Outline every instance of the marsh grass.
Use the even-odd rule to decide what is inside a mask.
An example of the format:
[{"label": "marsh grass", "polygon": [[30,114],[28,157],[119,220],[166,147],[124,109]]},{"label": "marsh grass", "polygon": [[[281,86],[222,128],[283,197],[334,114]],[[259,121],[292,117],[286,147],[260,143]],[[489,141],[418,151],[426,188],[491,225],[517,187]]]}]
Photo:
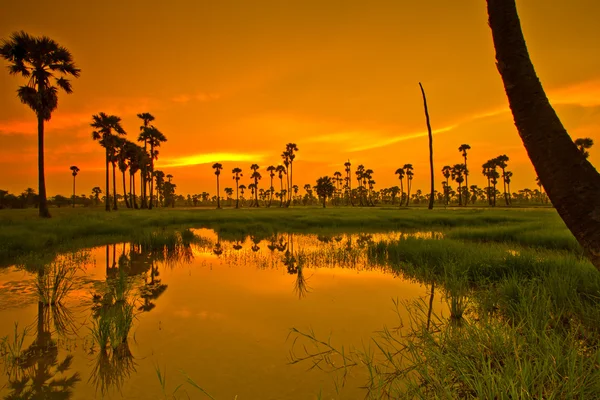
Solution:
[{"label": "marsh grass", "polygon": [[76,252],[61,257],[39,268],[35,285],[36,290],[40,301],[47,306],[60,304],[72,289],[74,284],[74,278],[76,273],[89,258],[88,252]]},{"label": "marsh grass", "polygon": [[407,210],[368,208],[356,208],[322,209],[314,208],[238,210],[174,209],[157,209],[150,212],[135,210],[123,210],[113,213],[107,213],[99,209],[77,209],[55,209],[51,219],[39,220],[32,210],[3,210],[0,214],[0,265],[7,265],[16,259],[32,253],[49,255],[85,247],[127,241],[136,239],[152,241],[156,239],[145,237],[161,228],[172,232],[186,228],[195,227],[213,228],[218,231],[223,239],[234,239],[251,234],[259,238],[266,238],[276,233],[291,232],[323,231],[332,233],[401,230],[417,230],[438,228],[443,230],[460,227],[478,227],[497,226],[501,224],[526,224],[537,221],[545,225],[554,226],[562,222],[554,210],[549,209],[529,210],[483,210],[479,209],[457,210],[433,210],[413,209]]},{"label": "marsh grass", "polygon": [[450,318],[432,312],[431,303],[421,299],[395,305],[408,310],[408,317],[402,319],[398,310],[399,326],[374,333],[371,342],[361,348],[338,348],[331,345],[331,340],[323,341],[313,332],[292,330],[294,340],[290,359],[292,363],[303,362],[334,374],[337,387],[347,385],[352,370],[359,369],[366,378],[364,385],[368,398],[405,398],[409,399],[450,398],[594,398],[600,391],[600,273],[576,251],[553,245],[551,249],[523,244],[506,237],[517,233],[510,231],[504,239],[484,244],[448,238],[433,240],[403,236],[397,239],[368,242],[366,252],[371,264],[377,264],[409,279],[439,287],[450,312]]},{"label": "marsh grass", "polygon": [[0,338],[0,359],[8,375],[11,376],[23,365],[24,359],[24,354],[23,347],[25,339],[28,335],[30,330],[26,326],[23,330],[19,330],[18,323],[15,323],[14,328],[13,335]]}]

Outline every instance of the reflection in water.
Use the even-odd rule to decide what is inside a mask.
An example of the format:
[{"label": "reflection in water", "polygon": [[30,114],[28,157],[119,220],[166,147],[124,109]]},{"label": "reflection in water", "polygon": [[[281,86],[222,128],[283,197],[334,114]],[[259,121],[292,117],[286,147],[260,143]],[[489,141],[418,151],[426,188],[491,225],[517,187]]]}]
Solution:
[{"label": "reflection in water", "polygon": [[[89,377],[87,383],[103,396],[127,390],[138,373],[138,366],[155,348],[140,351],[138,341],[131,340],[134,327],[148,319],[176,325],[179,317],[188,321],[178,329],[170,328],[169,335],[177,336],[186,350],[193,339],[188,335],[199,335],[209,343],[225,332],[237,332],[240,328],[231,320],[236,308],[222,311],[218,306],[209,306],[219,290],[204,286],[204,297],[200,298],[190,278],[187,286],[174,284],[170,277],[181,272],[185,265],[194,262],[194,269],[185,267],[188,276],[208,273],[202,267],[213,262],[218,265],[240,268],[229,275],[219,275],[224,283],[212,283],[220,289],[232,281],[237,284],[226,295],[234,299],[245,281],[252,281],[252,288],[243,287],[244,293],[273,303],[273,316],[267,322],[249,316],[242,325],[254,327],[252,343],[261,343],[263,331],[273,332],[273,322],[283,318],[284,331],[294,324],[295,318],[306,307],[312,320],[324,304],[334,304],[333,293],[340,298],[339,303],[342,308],[334,308],[321,317],[331,329],[336,318],[349,320],[356,315],[357,304],[350,305],[357,296],[343,297],[349,289],[324,276],[345,276],[343,282],[361,285],[353,277],[358,272],[367,270],[373,279],[382,279],[382,272],[389,272],[387,265],[369,257],[365,249],[383,240],[394,240],[411,236],[427,239],[441,238],[437,233],[408,233],[313,235],[276,234],[264,240],[256,236],[236,237],[226,240],[220,235],[207,230],[188,230],[174,236],[160,232],[132,243],[112,244],[92,251],[99,261],[98,268],[90,268],[86,271],[55,268],[64,256],[39,273],[34,281],[40,298],[34,338],[13,367],[7,369],[6,387],[9,398],[72,398],[74,388],[85,391],[86,384],[77,385],[82,373]],[[244,301],[232,301],[242,314],[251,314]],[[435,288],[432,283],[428,320],[431,316]],[[84,341],[83,345],[68,348],[67,341]],[[360,321],[361,328],[367,315],[373,315],[373,309],[368,309]],[[87,327],[77,327],[74,320],[86,320]],[[79,355],[76,348],[85,349],[87,354]],[[284,273],[266,274],[270,270],[278,270]],[[378,285],[386,280],[372,281],[371,285]],[[263,273],[262,278],[247,270]],[[270,336],[264,343],[272,343],[274,339]],[[147,327],[146,334],[155,339],[156,333],[149,334]],[[80,260],[71,262],[75,265],[85,263]],[[190,297],[180,298],[187,292],[191,292]],[[277,315],[278,307],[286,311]],[[217,347],[215,351],[220,352],[227,349]],[[286,350],[282,349],[281,356],[285,358]],[[143,379],[155,380],[154,376]],[[252,361],[260,364],[262,359]]]}]

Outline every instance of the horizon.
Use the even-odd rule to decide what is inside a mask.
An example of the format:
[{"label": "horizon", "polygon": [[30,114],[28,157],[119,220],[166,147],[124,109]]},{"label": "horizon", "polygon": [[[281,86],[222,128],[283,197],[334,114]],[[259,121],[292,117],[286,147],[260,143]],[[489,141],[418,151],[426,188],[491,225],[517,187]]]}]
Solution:
[{"label": "horizon", "polygon": [[[72,194],[70,165],[78,165],[77,194],[88,194],[94,186],[103,187],[104,151],[91,137],[92,115],[103,111],[121,117],[130,141],[138,137],[140,121],[135,114],[149,111],[156,117],[155,124],[169,140],[161,146],[156,168],[173,175],[178,194],[215,193],[214,161],[223,164],[222,189],[232,168],[242,167],[245,185],[250,181],[249,165],[258,163],[265,183],[267,165],[280,165],[285,143],[294,142],[300,147],[294,164],[294,183],[314,185],[318,177],[344,171],[344,162],[350,158],[354,172],[359,163],[374,170],[375,190],[399,185],[394,170],[409,162],[415,167],[414,190],[428,191],[429,169],[425,118],[418,82],[424,83],[434,135],[435,190],[441,191],[442,167],[463,162],[457,147],[469,143],[469,183],[484,187],[481,163],[506,153],[515,188],[536,188],[535,173],[516,130],[496,66],[484,2],[403,4],[394,1],[371,6],[353,2],[334,3],[306,2],[285,6],[276,2],[221,4],[179,3],[175,6],[155,2],[145,9],[112,1],[103,7],[69,1],[59,10],[38,0],[27,4],[10,4],[10,11],[0,16],[0,39],[20,29],[36,36],[46,35],[71,51],[82,76],[72,81],[74,94],[59,93],[59,106],[46,126],[46,183],[49,196]],[[542,1],[517,1],[523,29],[535,68],[553,105],[572,138],[589,137],[597,141],[600,124],[600,46],[594,38],[600,37],[600,4],[581,0],[544,7]],[[35,114],[18,100],[15,90],[26,81],[5,71],[0,74],[0,167],[7,171],[0,180],[0,188],[17,194],[29,187],[37,189],[37,143]],[[600,158],[592,147],[589,160],[594,165]],[[115,20],[110,31],[104,29],[107,18]],[[149,19],[157,23],[151,30],[146,26]]]}]

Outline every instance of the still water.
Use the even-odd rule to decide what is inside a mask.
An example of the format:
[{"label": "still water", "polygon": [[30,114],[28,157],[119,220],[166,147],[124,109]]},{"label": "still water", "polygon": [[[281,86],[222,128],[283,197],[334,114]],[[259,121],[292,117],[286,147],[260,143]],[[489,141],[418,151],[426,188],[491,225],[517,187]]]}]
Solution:
[{"label": "still water", "polygon": [[[333,346],[367,346],[374,331],[400,324],[392,301],[424,298],[429,292],[424,285],[406,280],[386,267],[372,264],[364,252],[368,242],[401,238],[408,234],[398,233],[326,236],[285,234],[262,240],[251,238],[226,242],[211,230],[201,229],[179,236],[177,243],[163,246],[124,243],[99,247],[60,257],[53,265],[77,267],[66,275],[64,296],[56,306],[44,306],[39,300],[40,275],[15,267],[0,270],[0,337],[5,337],[0,379],[0,398],[82,399],[97,398],[131,399],[210,398],[185,381],[188,377],[216,399],[298,399],[329,398],[362,398],[365,376],[353,370],[343,390],[336,391],[332,375],[316,369],[307,371],[311,363],[289,364],[298,352],[290,336],[290,329],[313,330],[320,339],[331,339]],[[106,351],[101,349],[103,323],[110,319],[113,328]],[[440,239],[439,232],[413,233],[423,239]],[[123,335],[115,334],[121,323],[131,327]],[[129,314],[134,319],[128,324],[123,321]],[[442,308],[441,302],[436,300],[435,308]],[[19,356],[10,361],[13,352]],[[159,374],[165,378],[162,386]]]}]

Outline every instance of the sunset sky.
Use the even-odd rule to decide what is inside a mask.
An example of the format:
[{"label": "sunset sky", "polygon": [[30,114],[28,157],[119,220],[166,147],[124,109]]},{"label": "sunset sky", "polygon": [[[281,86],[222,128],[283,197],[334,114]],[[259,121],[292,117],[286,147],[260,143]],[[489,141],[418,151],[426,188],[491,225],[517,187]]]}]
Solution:
[{"label": "sunset sky", "polygon": [[[71,51],[82,76],[73,82],[74,94],[60,94],[59,107],[46,127],[46,165],[48,194],[71,195],[70,165],[80,167],[77,193],[89,195],[93,186],[103,187],[104,151],[91,137],[91,116],[102,111],[120,116],[131,141],[138,137],[140,121],[135,114],[148,111],[156,117],[155,124],[167,137],[155,167],[173,175],[179,194],[215,192],[212,162],[223,163],[222,187],[233,186],[230,170],[239,166],[244,172],[242,183],[249,184],[249,165],[259,163],[263,177],[261,187],[268,187],[266,166],[280,163],[280,155],[288,141],[296,143],[299,149],[294,167],[294,182],[300,186],[342,169],[345,160],[373,169],[377,189],[399,184],[393,171],[409,162],[415,167],[414,188],[426,190],[429,175],[426,127],[418,82],[422,82],[427,93],[433,131],[436,186],[440,189],[442,166],[463,162],[457,148],[463,143],[469,143],[470,184],[484,185],[480,164],[502,153],[510,156],[509,167],[514,173],[512,188],[535,187],[535,174],[515,128],[495,62],[484,0],[374,1],[303,0],[173,1],[37,1],[4,3],[0,17],[0,39],[18,30],[51,37]],[[600,162],[600,4],[597,0],[522,0],[517,2],[525,36],[537,71],[552,102],[572,137],[592,137],[599,147],[591,149],[591,163]],[[19,193],[27,187],[37,188],[37,136],[35,114],[16,98],[16,88],[26,80],[8,74],[7,63],[0,59],[0,188]]]}]

